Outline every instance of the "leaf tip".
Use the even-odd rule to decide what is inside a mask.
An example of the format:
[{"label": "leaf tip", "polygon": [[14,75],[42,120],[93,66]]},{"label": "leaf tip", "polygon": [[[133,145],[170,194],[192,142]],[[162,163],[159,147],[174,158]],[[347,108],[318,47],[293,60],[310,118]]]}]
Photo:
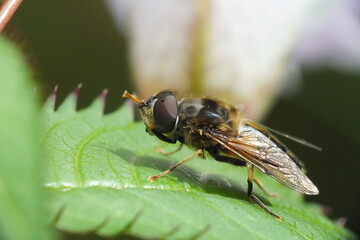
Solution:
[{"label": "leaf tip", "polygon": [[100,99],[104,104],[108,93],[108,89],[105,88],[101,93],[99,99],[100,97]]},{"label": "leaf tip", "polygon": [[125,101],[125,106],[128,110],[129,108],[132,113],[135,105],[136,104],[132,101],[129,100]]},{"label": "leaf tip", "polygon": [[75,89],[74,89],[72,93],[73,99],[73,107],[75,111],[77,103],[77,102],[79,94],[80,94],[80,90],[82,89],[82,83],[79,83]]},{"label": "leaf tip", "polygon": [[102,111],[103,113],[105,108],[106,98],[108,93],[108,89],[105,88],[101,93],[99,97],[100,106]]},{"label": "leaf tip", "polygon": [[56,97],[57,97],[58,89],[58,84],[56,84],[50,96],[51,102],[52,100],[53,108],[54,109],[55,109]]},{"label": "leaf tip", "polygon": [[336,219],[335,223],[337,223],[335,224],[341,227],[345,227],[346,223],[347,225],[348,219],[344,218],[345,217],[341,217],[337,219]]},{"label": "leaf tip", "polygon": [[47,109],[49,111],[55,111],[56,101],[57,94],[58,90],[58,85],[55,85],[55,86],[52,92],[47,99],[43,107],[43,109]]},{"label": "leaf tip", "polygon": [[82,87],[82,83],[79,83],[78,85],[73,92],[74,97],[77,98]]},{"label": "leaf tip", "polygon": [[[82,84],[80,83],[72,92],[68,97],[66,97],[62,104],[58,107],[57,112],[70,112],[72,113],[76,111],[76,107],[79,94],[81,87],[82,89]],[[54,91],[52,95],[56,96],[57,91],[57,87],[56,85]],[[55,95],[54,93],[55,91]]]}]

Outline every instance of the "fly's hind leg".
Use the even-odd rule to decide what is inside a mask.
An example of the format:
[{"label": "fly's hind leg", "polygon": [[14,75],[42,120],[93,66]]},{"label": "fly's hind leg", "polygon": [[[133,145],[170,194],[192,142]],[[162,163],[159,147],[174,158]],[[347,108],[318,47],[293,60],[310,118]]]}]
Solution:
[{"label": "fly's hind leg", "polygon": [[168,156],[180,151],[182,149],[183,145],[183,143],[182,143],[174,150],[169,152],[165,152],[164,150],[159,147],[154,148],[157,150],[155,151],[164,155]]},{"label": "fly's hind leg", "polygon": [[206,149],[217,161],[230,163],[230,164],[242,167],[245,166],[247,167],[248,175],[248,190],[247,194],[249,198],[267,212],[281,222],[281,218],[275,214],[264,205],[256,196],[252,194],[253,184],[253,180],[264,192],[265,193],[270,196],[278,195],[270,193],[264,189],[263,184],[258,179],[254,177],[254,173],[255,169],[254,166],[250,166],[244,161],[240,159],[227,156],[220,155],[216,150],[210,149]]},{"label": "fly's hind leg", "polygon": [[247,166],[248,176],[248,181],[247,179],[248,185],[248,190],[247,194],[249,198],[263,209],[268,213],[274,217],[278,220],[281,221],[281,218],[275,214],[264,205],[256,196],[252,194],[253,184],[252,185],[253,179],[256,183],[256,180],[254,180],[254,176],[253,175],[254,171],[253,166]]},{"label": "fly's hind leg", "polygon": [[204,157],[204,153],[202,149],[198,149],[195,153],[184,159],[179,162],[163,172],[157,175],[150,177],[146,178],[152,182],[156,180],[164,175],[169,173],[171,172],[179,166],[183,164],[187,161],[197,156],[201,156]]},{"label": "fly's hind leg", "polygon": [[[266,195],[270,197],[274,197],[278,198],[280,195],[278,193],[274,193],[267,191],[264,187],[263,183],[258,179],[254,176],[253,175],[253,180],[257,185]],[[251,166],[253,174],[254,175],[255,170],[254,166]]]}]

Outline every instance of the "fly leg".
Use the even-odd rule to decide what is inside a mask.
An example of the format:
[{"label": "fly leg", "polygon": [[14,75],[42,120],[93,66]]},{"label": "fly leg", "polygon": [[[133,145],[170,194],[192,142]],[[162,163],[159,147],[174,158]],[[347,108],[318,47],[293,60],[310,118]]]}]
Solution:
[{"label": "fly leg", "polygon": [[210,148],[209,149],[205,149],[210,153],[211,156],[215,158],[215,160],[219,161],[220,162],[225,162],[233,165],[242,167],[246,166],[246,162],[245,161],[238,158],[235,158],[218,154],[217,151]]},{"label": "fly leg", "polygon": [[181,143],[178,147],[178,148],[174,150],[169,152],[165,152],[164,150],[159,147],[156,147],[156,152],[160,153],[164,155],[168,156],[180,151],[182,149],[183,145],[183,143]]},{"label": "fly leg", "polygon": [[[279,194],[270,192],[265,189],[263,183],[258,179],[254,176],[253,176],[253,180],[257,185],[267,196],[272,197],[277,197],[275,198],[279,197]],[[252,168],[253,175],[254,174],[255,170],[254,166],[250,167]]]},{"label": "fly leg", "polygon": [[252,193],[253,186],[252,181],[254,180],[253,171],[253,166],[247,166],[248,176],[248,181],[247,179],[248,185],[248,190],[247,194],[249,198],[263,209],[278,220],[281,221],[281,219],[280,217],[276,215],[270,210],[254,195]]},{"label": "fly leg", "polygon": [[187,161],[197,156],[204,156],[204,153],[202,149],[198,149],[195,153],[184,159],[179,162],[163,172],[157,175],[150,177],[146,178],[152,182],[156,180],[164,175],[169,173],[171,172],[179,166],[183,164]]}]

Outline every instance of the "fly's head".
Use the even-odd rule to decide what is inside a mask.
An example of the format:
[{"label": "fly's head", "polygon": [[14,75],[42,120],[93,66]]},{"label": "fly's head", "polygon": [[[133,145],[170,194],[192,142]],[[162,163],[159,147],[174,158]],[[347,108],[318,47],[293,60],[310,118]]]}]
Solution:
[{"label": "fly's head", "polygon": [[170,91],[163,91],[157,94],[145,101],[144,100],[140,100],[135,96],[125,91],[122,96],[130,99],[137,104],[140,112],[141,117],[143,121],[146,126],[146,130],[151,136],[155,132],[162,135],[171,135],[176,129],[178,121],[178,105],[176,97],[174,93]]}]

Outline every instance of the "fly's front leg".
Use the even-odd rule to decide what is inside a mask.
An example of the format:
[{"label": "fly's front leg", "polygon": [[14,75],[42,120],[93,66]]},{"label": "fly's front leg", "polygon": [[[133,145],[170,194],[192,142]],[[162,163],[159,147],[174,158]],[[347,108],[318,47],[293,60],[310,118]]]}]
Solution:
[{"label": "fly's front leg", "polygon": [[156,152],[160,153],[164,155],[168,156],[180,151],[182,149],[183,145],[183,143],[181,143],[178,148],[174,150],[169,152],[165,152],[164,150],[159,147],[156,147]]},{"label": "fly's front leg", "polygon": [[204,153],[202,149],[198,149],[195,153],[184,159],[179,162],[165,171],[157,175],[150,177],[146,178],[152,182],[156,180],[164,175],[169,173],[171,172],[179,166],[183,164],[187,161],[197,156],[204,156]]},{"label": "fly's front leg", "polygon": [[248,176],[248,181],[247,179],[248,185],[248,190],[247,194],[249,198],[263,209],[278,220],[281,221],[281,218],[275,214],[264,205],[256,196],[252,194],[253,186],[252,181],[254,180],[253,171],[253,166],[247,166]]}]

